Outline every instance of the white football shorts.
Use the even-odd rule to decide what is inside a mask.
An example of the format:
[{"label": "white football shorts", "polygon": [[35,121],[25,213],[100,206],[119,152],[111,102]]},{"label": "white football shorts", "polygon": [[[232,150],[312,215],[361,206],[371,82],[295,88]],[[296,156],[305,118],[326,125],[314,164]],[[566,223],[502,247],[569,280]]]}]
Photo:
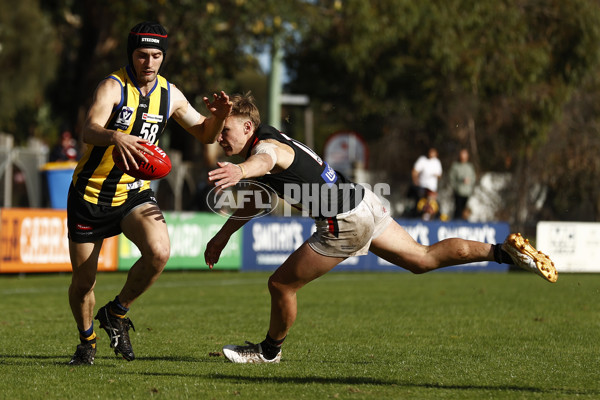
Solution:
[{"label": "white football shorts", "polygon": [[345,258],[367,254],[372,240],[380,235],[389,225],[392,221],[390,212],[373,192],[365,188],[364,197],[357,207],[349,211],[330,218],[323,218],[315,219],[316,231],[307,241],[310,247],[318,253],[325,256]]}]

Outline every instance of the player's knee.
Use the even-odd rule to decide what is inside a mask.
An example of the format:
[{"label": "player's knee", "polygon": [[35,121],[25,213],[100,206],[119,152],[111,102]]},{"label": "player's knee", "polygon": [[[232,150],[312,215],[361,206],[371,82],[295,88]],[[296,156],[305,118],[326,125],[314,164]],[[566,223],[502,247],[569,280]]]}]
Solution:
[{"label": "player's knee", "polygon": [[268,288],[271,295],[276,295],[281,294],[285,292],[285,285],[278,280],[276,274],[274,274],[269,277],[268,282]]},{"label": "player's knee", "polygon": [[423,274],[432,270],[433,270],[433,268],[429,268],[427,265],[423,264],[414,264],[407,268],[408,270],[414,274],[420,275],[418,274]]},{"label": "player's knee", "polygon": [[170,254],[170,246],[162,243],[157,242],[150,246],[149,251],[148,257],[151,261],[151,265],[157,272],[161,272],[164,268],[169,258]]},{"label": "player's knee", "polygon": [[70,288],[70,292],[75,294],[79,297],[83,297],[94,289],[96,281],[94,277],[82,276],[74,276],[71,282]]},{"label": "player's knee", "polygon": [[268,280],[267,284],[269,292],[272,294],[277,291],[279,286],[275,279],[274,275],[271,275]]},{"label": "player's knee", "polygon": [[456,246],[455,244],[456,254],[460,261],[468,261],[471,257],[471,249],[467,242],[466,241],[462,241],[458,242],[458,240]]},{"label": "player's knee", "polygon": [[160,246],[154,253],[155,262],[156,266],[160,268],[160,270],[162,270],[168,261],[170,254],[170,246]]}]

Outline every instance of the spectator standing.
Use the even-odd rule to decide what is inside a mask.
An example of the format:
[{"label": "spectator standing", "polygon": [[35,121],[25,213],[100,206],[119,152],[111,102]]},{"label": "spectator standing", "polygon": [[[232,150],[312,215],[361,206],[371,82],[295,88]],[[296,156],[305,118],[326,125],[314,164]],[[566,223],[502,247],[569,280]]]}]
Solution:
[{"label": "spectator standing", "polygon": [[412,180],[415,188],[416,202],[425,197],[428,191],[435,193],[438,191],[438,181],[441,177],[443,172],[442,165],[438,157],[437,149],[431,147],[428,151],[427,156],[423,155],[418,158],[413,167],[412,172]]},{"label": "spectator standing", "polygon": [[450,184],[453,191],[455,208],[454,213],[454,219],[467,219],[468,213],[467,203],[474,190],[476,179],[476,174],[474,166],[469,160],[469,154],[468,149],[464,148],[459,151],[459,159],[452,164],[449,173]]}]

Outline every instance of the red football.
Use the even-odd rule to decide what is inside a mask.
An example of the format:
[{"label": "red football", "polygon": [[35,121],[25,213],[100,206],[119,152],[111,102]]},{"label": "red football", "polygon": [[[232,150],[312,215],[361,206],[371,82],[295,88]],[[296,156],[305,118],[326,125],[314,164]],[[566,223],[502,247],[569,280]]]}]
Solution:
[{"label": "red football", "polygon": [[159,146],[149,143],[141,143],[153,152],[153,156],[147,153],[144,154],[148,161],[147,163],[140,160],[136,160],[139,168],[136,169],[130,165],[130,169],[127,171],[120,155],[115,146],[112,155],[115,165],[125,173],[138,179],[149,180],[154,180],[162,178],[169,174],[172,167],[170,159],[164,150],[162,150]]}]

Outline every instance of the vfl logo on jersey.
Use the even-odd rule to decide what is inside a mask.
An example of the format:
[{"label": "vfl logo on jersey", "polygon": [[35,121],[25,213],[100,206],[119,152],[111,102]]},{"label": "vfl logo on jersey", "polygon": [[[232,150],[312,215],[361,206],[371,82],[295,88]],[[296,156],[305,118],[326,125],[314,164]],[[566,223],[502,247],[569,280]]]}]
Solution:
[{"label": "vfl logo on jersey", "polygon": [[328,163],[324,162],[325,166],[326,166],[321,176],[328,186],[330,186],[334,184],[337,180],[337,175],[335,171],[330,167]]},{"label": "vfl logo on jersey", "polygon": [[137,180],[133,182],[126,185],[128,191],[129,190],[134,190],[139,188],[143,186],[144,182],[143,180]]},{"label": "vfl logo on jersey", "polygon": [[159,123],[163,121],[163,116],[161,115],[156,115],[147,113],[143,113],[142,115],[142,119],[150,122]]},{"label": "vfl logo on jersey", "polygon": [[120,111],[117,119],[115,123],[115,127],[119,129],[126,130],[130,126],[133,114],[134,114],[134,109],[130,107],[125,106],[123,107],[122,107]]}]

